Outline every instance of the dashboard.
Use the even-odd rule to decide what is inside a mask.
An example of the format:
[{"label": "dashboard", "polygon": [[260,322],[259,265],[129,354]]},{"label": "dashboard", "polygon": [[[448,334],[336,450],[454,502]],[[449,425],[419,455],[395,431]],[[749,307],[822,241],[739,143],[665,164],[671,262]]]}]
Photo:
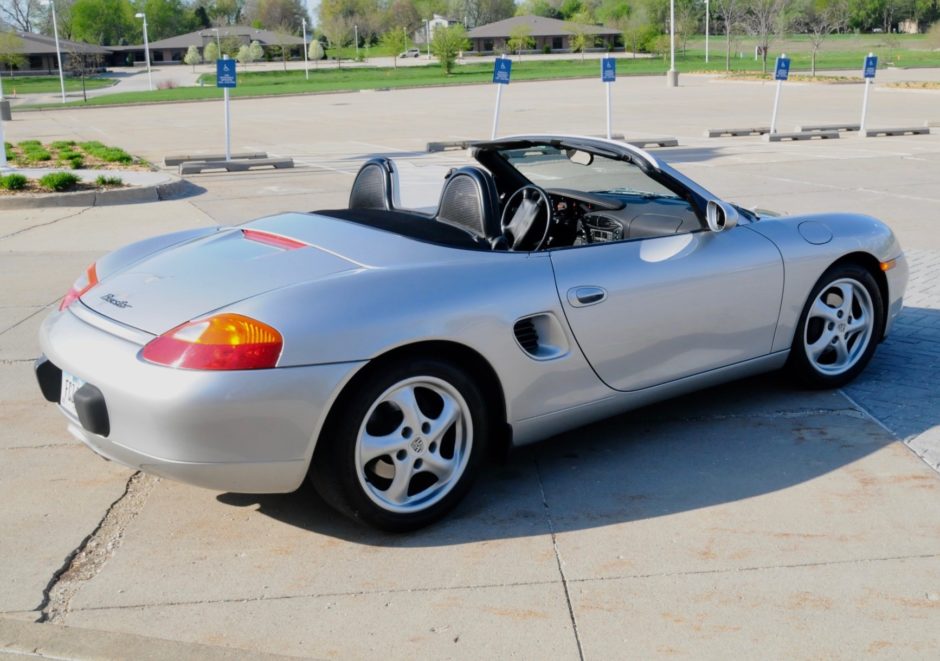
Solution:
[{"label": "dashboard", "polygon": [[547,248],[619,241],[627,239],[656,237],[699,230],[703,226],[693,207],[684,199],[642,193],[604,194],[554,188],[545,190],[549,198],[552,213]]}]

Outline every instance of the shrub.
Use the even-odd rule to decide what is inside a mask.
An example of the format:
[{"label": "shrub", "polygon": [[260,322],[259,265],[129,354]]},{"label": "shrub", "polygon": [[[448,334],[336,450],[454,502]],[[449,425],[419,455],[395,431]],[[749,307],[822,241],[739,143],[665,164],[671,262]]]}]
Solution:
[{"label": "shrub", "polygon": [[99,175],[96,179],[96,184],[99,186],[123,186],[123,180],[118,176],[111,176]]},{"label": "shrub", "polygon": [[97,141],[85,142],[80,144],[81,148],[90,155],[107,162],[130,163],[133,159],[129,154],[122,149],[113,147],[108,147]]},{"label": "shrub", "polygon": [[73,157],[68,159],[67,159],[72,169],[79,169],[83,168],[85,164],[84,159],[81,155],[77,155]]},{"label": "shrub", "polygon": [[47,151],[43,149],[36,149],[38,150],[25,151],[23,157],[26,162],[31,163],[47,161],[51,159],[51,154]]},{"label": "shrub", "polygon": [[52,191],[59,192],[67,190],[71,188],[79,182],[79,177],[69,172],[52,172],[43,176],[39,181],[42,187]]},{"label": "shrub", "polygon": [[77,144],[74,140],[70,140],[66,141],[62,140],[63,141],[55,141],[50,144],[51,148],[59,150],[66,150]]},{"label": "shrub", "polygon": [[63,150],[59,152],[59,158],[63,160],[70,160],[77,157],[83,157],[83,154],[77,151],[71,150]]},{"label": "shrub", "polygon": [[9,190],[22,190],[26,185],[28,180],[26,176],[18,173],[13,173],[0,178],[0,187]]},{"label": "shrub", "polygon": [[37,148],[42,148],[41,142],[37,140],[28,140],[22,141],[17,145],[24,150],[29,150]]}]

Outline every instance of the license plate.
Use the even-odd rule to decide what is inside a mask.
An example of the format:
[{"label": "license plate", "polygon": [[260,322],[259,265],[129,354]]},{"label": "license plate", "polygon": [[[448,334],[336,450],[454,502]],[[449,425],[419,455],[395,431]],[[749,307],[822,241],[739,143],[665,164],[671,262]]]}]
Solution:
[{"label": "license plate", "polygon": [[72,415],[77,417],[77,411],[75,407],[74,397],[77,390],[85,383],[80,378],[63,371],[62,380],[60,402],[61,406]]}]

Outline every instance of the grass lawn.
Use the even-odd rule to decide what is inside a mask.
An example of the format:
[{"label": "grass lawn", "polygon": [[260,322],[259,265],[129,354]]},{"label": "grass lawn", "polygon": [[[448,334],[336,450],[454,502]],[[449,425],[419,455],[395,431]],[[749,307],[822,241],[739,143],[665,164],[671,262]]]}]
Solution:
[{"label": "grass lawn", "polygon": [[[279,71],[239,71],[238,87],[230,91],[234,97],[443,85],[489,83],[492,79],[492,63],[476,61],[472,56],[456,67],[451,76],[445,76],[440,66],[434,63],[426,66],[337,68],[335,64],[322,61],[310,68],[310,79],[306,81],[303,70]],[[871,50],[880,55],[879,66],[925,66],[940,67],[940,52],[917,48],[921,40],[891,35],[839,35],[827,40],[818,54],[817,69],[843,69],[860,73],[865,55]],[[599,77],[599,65],[596,59],[581,60],[576,54],[569,60],[544,60],[528,55],[513,62],[512,82],[539,79],[589,78]],[[214,73],[201,76],[204,87],[183,87],[162,90],[110,94],[65,105],[110,105],[208,99],[219,99],[223,93],[214,86]],[[683,72],[725,71],[724,43],[717,35],[710,43],[710,63],[704,62],[704,39],[690,39],[687,52],[677,54],[676,67]],[[767,69],[773,69],[773,59],[784,49],[792,59],[791,69],[794,73],[810,71],[811,62],[809,45],[805,38],[798,37],[772,45]],[[657,57],[633,58],[630,53],[618,53],[618,76],[665,74],[669,58]],[[753,58],[753,40],[738,39],[731,63],[732,70],[738,72],[761,71],[761,63]]]},{"label": "grass lawn", "polygon": [[[60,81],[58,76],[39,76],[17,75],[12,77],[5,71],[2,75],[2,82],[5,95],[12,95],[15,89],[17,95],[37,93],[52,93],[60,91]],[[112,86],[116,81],[112,79],[102,78],[85,78],[86,89],[97,89]],[[80,91],[82,87],[81,79],[65,77],[65,91]]]}]

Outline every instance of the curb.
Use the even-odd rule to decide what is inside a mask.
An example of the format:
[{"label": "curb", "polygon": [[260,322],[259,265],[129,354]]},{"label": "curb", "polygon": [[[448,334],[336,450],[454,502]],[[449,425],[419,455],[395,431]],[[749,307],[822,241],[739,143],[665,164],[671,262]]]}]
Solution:
[{"label": "curb", "polygon": [[69,659],[134,659],[139,661],[160,660],[199,659],[203,661],[233,661],[237,660],[276,661],[297,658],[278,655],[257,653],[246,650],[175,641],[132,634],[92,630],[46,623],[41,624],[0,618],[0,655],[20,655],[34,657]]},{"label": "curb", "polygon": [[154,185],[114,189],[108,189],[67,193],[36,194],[27,196],[18,196],[0,197],[0,210],[57,207],[89,207],[156,202],[178,196],[190,186],[189,182],[175,175],[167,173],[169,181]]}]

